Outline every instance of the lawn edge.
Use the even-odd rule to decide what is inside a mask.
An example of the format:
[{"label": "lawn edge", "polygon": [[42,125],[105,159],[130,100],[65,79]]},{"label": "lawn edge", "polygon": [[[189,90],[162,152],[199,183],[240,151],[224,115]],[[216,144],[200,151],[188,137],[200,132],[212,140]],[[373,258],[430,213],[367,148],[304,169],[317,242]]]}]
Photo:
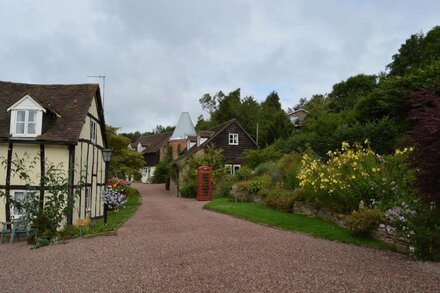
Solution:
[{"label": "lawn edge", "polygon": [[108,231],[95,233],[87,234],[82,236],[78,236],[65,239],[61,239],[61,241],[67,241],[80,238],[85,239],[93,238],[103,236],[116,236],[118,233],[119,228],[135,215],[141,205],[143,204],[142,195],[138,189],[131,187],[130,188],[137,190],[139,194],[138,204],[134,207],[134,213],[119,224],[113,229]]},{"label": "lawn edge", "polygon": [[211,202],[207,202],[202,208],[208,211],[211,211],[216,213],[234,217],[235,218],[239,219],[266,227],[272,228],[283,231],[305,235],[316,239],[320,239],[328,241],[340,243],[348,245],[351,245],[359,247],[373,249],[381,251],[387,251],[399,253],[391,246],[387,247],[376,247],[365,245],[361,245],[350,242],[345,242],[334,239],[330,239],[314,235],[299,231],[287,229],[287,228],[253,220],[242,216],[231,213],[226,212],[210,207],[206,206]]}]

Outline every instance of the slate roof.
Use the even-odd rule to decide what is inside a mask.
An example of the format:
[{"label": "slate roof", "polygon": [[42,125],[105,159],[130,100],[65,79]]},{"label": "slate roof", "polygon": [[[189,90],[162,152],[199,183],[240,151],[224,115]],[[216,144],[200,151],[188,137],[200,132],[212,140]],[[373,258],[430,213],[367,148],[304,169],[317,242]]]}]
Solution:
[{"label": "slate roof", "polygon": [[6,82],[0,81],[0,140],[8,140],[10,136],[10,113],[6,109],[15,103],[27,94],[28,94],[51,113],[55,113],[59,115],[44,116],[45,122],[43,122],[43,133],[34,140],[45,142],[43,141],[62,143],[77,143],[93,98],[97,97],[99,118],[104,140],[104,146],[108,145],[105,133],[105,122],[101,104],[99,86],[98,84],[49,85],[30,84]]},{"label": "slate roof", "polygon": [[135,144],[137,146],[140,142],[142,146],[146,148],[146,149],[141,152],[142,154],[149,153],[153,153],[158,151],[163,145],[167,143],[170,138],[172,134],[172,132],[164,132],[166,133],[162,133],[148,136],[142,136],[137,140]]}]

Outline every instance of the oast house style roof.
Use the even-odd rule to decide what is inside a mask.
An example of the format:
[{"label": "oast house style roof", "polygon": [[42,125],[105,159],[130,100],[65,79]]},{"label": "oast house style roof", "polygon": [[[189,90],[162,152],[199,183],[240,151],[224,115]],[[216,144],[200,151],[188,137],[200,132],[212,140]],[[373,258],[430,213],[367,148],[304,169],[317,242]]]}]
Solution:
[{"label": "oast house style roof", "polygon": [[135,144],[136,146],[140,143],[145,149],[141,152],[142,154],[149,153],[153,153],[158,151],[161,147],[162,146],[167,143],[172,134],[172,132],[164,132],[166,133],[162,133],[148,136],[142,136],[137,140]]},{"label": "oast house style roof", "polygon": [[176,140],[187,139],[188,136],[196,136],[197,134],[189,114],[188,112],[182,112],[182,113],[174,131],[171,136],[170,140]]},{"label": "oast house style roof", "polygon": [[[105,123],[99,88],[98,84],[51,85],[30,84],[6,82],[0,81],[0,141],[10,140],[10,120],[11,112],[7,109],[25,96],[28,95],[43,107],[46,111],[43,120],[43,129],[41,134],[35,138],[36,141],[72,144],[78,142],[83,125],[94,97],[96,98],[99,117],[94,117],[100,121],[102,133],[105,133]],[[104,145],[107,146],[106,135],[103,135]]]}]

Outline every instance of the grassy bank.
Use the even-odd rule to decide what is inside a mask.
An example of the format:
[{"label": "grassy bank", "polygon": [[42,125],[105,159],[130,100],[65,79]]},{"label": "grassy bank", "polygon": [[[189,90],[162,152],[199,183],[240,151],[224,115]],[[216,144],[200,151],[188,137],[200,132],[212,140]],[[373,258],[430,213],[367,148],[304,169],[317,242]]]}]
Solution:
[{"label": "grassy bank", "polygon": [[[128,195],[128,199],[124,206],[117,211],[108,211],[108,220],[106,224],[104,223],[104,219],[102,218],[94,220],[95,225],[83,228],[83,236],[90,236],[98,234],[103,234],[107,233],[116,232],[116,229],[131,217],[132,217],[141,203],[141,199],[139,191],[133,188],[128,188],[127,191]],[[65,238],[78,237],[80,232],[78,227],[72,227],[67,228],[64,232]]]},{"label": "grassy bank", "polygon": [[256,203],[238,202],[233,201],[228,198],[215,198],[203,207],[207,209],[227,214],[248,220],[253,222],[281,228],[292,231],[300,232],[317,237],[335,241],[380,249],[388,249],[391,247],[377,240],[368,238],[360,238],[353,235],[346,229],[332,222],[326,221],[318,218],[289,213],[283,213]]}]

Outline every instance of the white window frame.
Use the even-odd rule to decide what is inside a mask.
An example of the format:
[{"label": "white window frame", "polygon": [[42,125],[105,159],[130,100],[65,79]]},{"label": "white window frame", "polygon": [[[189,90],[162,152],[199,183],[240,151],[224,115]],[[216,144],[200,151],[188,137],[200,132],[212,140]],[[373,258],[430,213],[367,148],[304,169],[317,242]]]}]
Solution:
[{"label": "white window frame", "polygon": [[96,143],[97,141],[97,123],[94,119],[90,117],[90,140],[92,143]]},{"label": "white window frame", "polygon": [[[24,137],[29,138],[41,135],[42,131],[43,112],[47,111],[29,95],[25,95],[13,105],[6,110],[11,112],[10,125],[10,134],[14,137]],[[18,114],[19,110],[25,112],[24,129],[23,133],[17,133]],[[35,111],[36,114],[35,121],[29,122],[29,113]],[[35,133],[29,133],[29,123],[36,123],[35,124]]]},{"label": "white window frame", "polygon": [[[42,111],[38,110],[30,110],[18,109],[16,110],[12,110],[11,113],[11,118],[10,133],[14,137],[37,137],[35,136],[41,135],[42,123]],[[17,123],[19,123],[18,118],[18,112],[24,112],[25,114],[25,120],[23,121],[24,125],[23,129],[23,133],[18,133],[17,130],[18,130]],[[35,126],[35,133],[29,133],[29,124],[34,122]],[[31,122],[29,122],[30,111],[31,112],[35,112],[35,121]]]},{"label": "white window frame", "polygon": [[[15,213],[15,209],[14,205],[11,204],[10,207],[10,214],[12,219],[18,219],[24,215],[25,214]],[[13,190],[11,191],[11,195],[15,200],[16,194],[17,193],[23,193],[25,198],[27,195],[28,197],[29,191],[25,190]]]},{"label": "white window frame", "polygon": [[239,137],[238,133],[229,133],[228,140],[229,145],[239,145]]},{"label": "white window frame", "polygon": [[233,175],[236,175],[237,173],[241,168],[241,164],[234,164],[232,167]]},{"label": "white window frame", "polygon": [[241,167],[241,164],[225,164],[225,169],[228,174],[232,175],[236,175],[236,174]]},{"label": "white window frame", "polygon": [[85,200],[86,212],[87,212],[91,213],[92,209],[92,187],[86,187],[85,190]]}]

